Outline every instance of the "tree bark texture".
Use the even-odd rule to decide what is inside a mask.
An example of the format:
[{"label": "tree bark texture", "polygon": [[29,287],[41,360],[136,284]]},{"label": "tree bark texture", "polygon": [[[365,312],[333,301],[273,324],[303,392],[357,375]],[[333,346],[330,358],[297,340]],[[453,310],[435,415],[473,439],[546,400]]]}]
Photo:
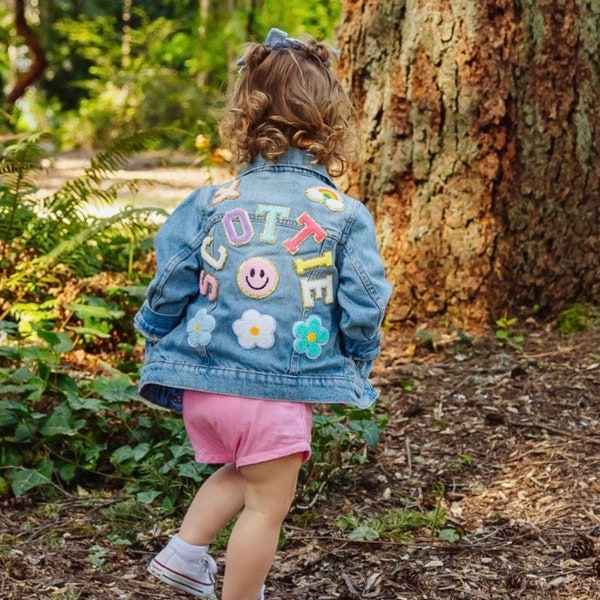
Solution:
[{"label": "tree bark texture", "polygon": [[352,93],[357,109],[362,163],[349,179],[349,192],[364,198],[376,217],[382,250],[395,290],[388,319],[408,323],[434,322],[457,327],[482,325],[503,314],[514,316],[536,306],[553,312],[571,302],[600,301],[600,13],[596,0],[346,0],[338,37],[342,54],[339,73]]}]

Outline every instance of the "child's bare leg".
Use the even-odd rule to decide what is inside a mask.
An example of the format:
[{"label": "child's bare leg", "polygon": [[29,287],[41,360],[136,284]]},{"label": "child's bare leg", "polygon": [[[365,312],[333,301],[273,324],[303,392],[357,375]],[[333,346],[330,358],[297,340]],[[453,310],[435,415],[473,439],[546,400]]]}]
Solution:
[{"label": "child's bare leg", "polygon": [[211,475],[200,488],[185,515],[179,531],[180,538],[190,544],[200,546],[209,545],[220,530],[242,509],[244,502],[244,488],[245,482],[240,472],[231,464],[227,464]]},{"label": "child's bare leg", "polygon": [[273,561],[276,552],[281,526],[288,512],[294,497],[298,474],[303,458],[302,452],[289,456],[239,468],[244,481],[244,508],[233,529],[228,543],[225,572],[222,593],[222,600],[256,600]]}]

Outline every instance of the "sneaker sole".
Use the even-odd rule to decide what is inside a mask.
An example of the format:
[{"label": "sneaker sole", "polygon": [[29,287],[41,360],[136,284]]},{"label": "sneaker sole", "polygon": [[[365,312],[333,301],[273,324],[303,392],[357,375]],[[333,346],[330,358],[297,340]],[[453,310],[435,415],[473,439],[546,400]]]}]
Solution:
[{"label": "sneaker sole", "polygon": [[[169,585],[176,588],[198,597],[208,598],[212,596],[214,592],[214,585],[207,586],[186,576],[170,570],[153,559],[147,567],[147,571],[160,580]],[[198,587],[202,584],[203,588]]]}]

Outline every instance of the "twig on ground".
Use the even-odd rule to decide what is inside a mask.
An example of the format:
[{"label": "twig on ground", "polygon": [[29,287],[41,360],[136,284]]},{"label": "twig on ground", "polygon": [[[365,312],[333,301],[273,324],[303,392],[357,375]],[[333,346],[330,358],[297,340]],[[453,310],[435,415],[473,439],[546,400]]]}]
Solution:
[{"label": "twig on ground", "polygon": [[407,435],[405,438],[405,446],[407,458],[407,468],[409,477],[412,477],[412,458],[410,446],[410,439]]},{"label": "twig on ground", "polygon": [[544,429],[550,432],[567,437],[588,443],[600,445],[600,440],[592,437],[563,429],[545,423],[529,421],[525,421],[519,422],[520,421],[506,420],[507,424],[517,427],[526,428],[531,428]]}]

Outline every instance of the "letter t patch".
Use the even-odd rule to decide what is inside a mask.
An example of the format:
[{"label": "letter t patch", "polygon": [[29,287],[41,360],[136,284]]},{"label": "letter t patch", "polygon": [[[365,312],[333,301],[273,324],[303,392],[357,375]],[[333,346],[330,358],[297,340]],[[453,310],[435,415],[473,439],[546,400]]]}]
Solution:
[{"label": "letter t patch", "polygon": [[327,236],[325,231],[305,212],[297,218],[297,222],[304,226],[297,234],[283,243],[283,244],[293,256],[298,252],[300,245],[310,237],[319,243],[326,239]]}]

